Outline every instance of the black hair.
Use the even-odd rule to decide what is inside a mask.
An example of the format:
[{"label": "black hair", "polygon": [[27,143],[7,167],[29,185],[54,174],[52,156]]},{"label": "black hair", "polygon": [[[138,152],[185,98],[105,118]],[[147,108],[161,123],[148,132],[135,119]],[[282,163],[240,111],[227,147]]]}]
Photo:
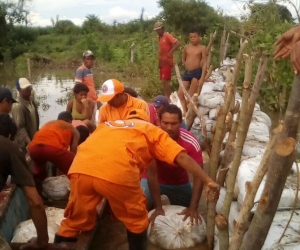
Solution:
[{"label": "black hair", "polygon": [[163,106],[159,113],[159,118],[162,119],[162,116],[164,113],[177,114],[180,122],[182,121],[182,113],[181,109],[177,106],[173,104],[166,104],[168,105],[163,105]]},{"label": "black hair", "polygon": [[139,97],[138,96],[138,93],[132,88],[128,87],[125,87],[124,90],[124,92],[135,98]]},{"label": "black hair", "polygon": [[200,37],[201,35],[200,31],[196,30],[198,29],[192,29],[189,31],[189,35],[191,33],[195,33],[199,35]]},{"label": "black hair", "polygon": [[17,127],[13,120],[11,118],[8,114],[0,114],[0,135],[1,135],[7,138],[10,136],[10,139],[13,140],[15,136],[17,131]]},{"label": "black hair", "polygon": [[75,83],[75,85],[73,89],[73,93],[76,94],[77,94],[83,91],[88,92],[89,90],[89,88],[87,87],[88,86],[82,83]]},{"label": "black hair", "polygon": [[71,113],[67,111],[62,111],[64,112],[59,113],[57,120],[62,120],[68,122],[72,122],[73,118]]},{"label": "black hair", "polygon": [[78,130],[78,131],[80,135],[80,138],[78,144],[79,145],[87,139],[90,134],[89,130],[86,126],[80,125],[75,128]]}]

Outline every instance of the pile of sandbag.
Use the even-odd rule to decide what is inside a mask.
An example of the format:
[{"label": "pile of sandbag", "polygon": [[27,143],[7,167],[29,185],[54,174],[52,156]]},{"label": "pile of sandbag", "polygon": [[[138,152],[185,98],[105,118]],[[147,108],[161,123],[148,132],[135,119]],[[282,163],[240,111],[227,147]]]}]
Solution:
[{"label": "pile of sandbag", "polygon": [[[58,230],[61,222],[64,218],[64,209],[62,209],[51,207],[49,207],[45,209],[45,210],[47,218],[47,226],[49,239],[49,243],[53,243],[54,241],[55,234]],[[16,228],[14,232],[12,241],[10,242],[21,243],[25,243],[33,237],[37,236],[36,230],[32,220],[31,219],[20,223]]]}]

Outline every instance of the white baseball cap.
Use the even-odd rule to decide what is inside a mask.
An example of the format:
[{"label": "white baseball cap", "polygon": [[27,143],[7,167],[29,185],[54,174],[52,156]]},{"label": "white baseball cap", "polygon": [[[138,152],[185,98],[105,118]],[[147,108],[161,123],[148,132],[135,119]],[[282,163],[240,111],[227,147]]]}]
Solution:
[{"label": "white baseball cap", "polygon": [[98,99],[98,101],[103,102],[107,102],[111,100],[116,94],[124,92],[124,85],[119,81],[115,79],[110,79],[106,81],[105,81],[102,86],[101,91],[102,92]]}]

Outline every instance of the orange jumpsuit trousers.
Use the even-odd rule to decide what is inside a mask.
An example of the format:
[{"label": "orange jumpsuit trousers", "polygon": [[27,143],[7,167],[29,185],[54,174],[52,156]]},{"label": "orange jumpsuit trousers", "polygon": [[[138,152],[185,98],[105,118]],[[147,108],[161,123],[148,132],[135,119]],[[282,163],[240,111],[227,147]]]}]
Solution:
[{"label": "orange jumpsuit trousers", "polygon": [[119,220],[123,222],[128,230],[134,233],[142,233],[148,226],[148,213],[146,209],[146,198],[142,191],[141,187],[132,187],[119,185],[96,177],[82,174],[70,174],[70,187],[71,191],[68,203],[64,213],[65,218],[62,222],[57,234],[64,237],[76,238],[80,231],[91,231],[95,225],[97,216],[96,207],[104,197],[108,200],[111,208],[114,214]]}]

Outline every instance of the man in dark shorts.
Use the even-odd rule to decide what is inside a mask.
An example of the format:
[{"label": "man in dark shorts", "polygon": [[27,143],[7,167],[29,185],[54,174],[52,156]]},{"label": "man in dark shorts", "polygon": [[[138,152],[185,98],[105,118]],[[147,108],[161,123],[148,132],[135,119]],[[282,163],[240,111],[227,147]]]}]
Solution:
[{"label": "man in dark shorts", "polygon": [[[23,191],[26,196],[29,205],[31,217],[36,228],[37,233],[37,237],[32,238],[27,244],[26,249],[42,249],[46,248],[48,243],[47,220],[44,208],[43,202],[36,189],[32,174],[26,162],[24,154],[19,149],[18,145],[12,141],[16,133],[17,128],[8,114],[0,114],[0,187],[1,191],[4,186],[9,175],[11,175],[12,182],[19,186]],[[10,249],[0,232],[0,247],[7,245],[5,249]]]},{"label": "man in dark shorts", "polygon": [[[182,62],[185,67],[185,72],[182,78],[184,87],[189,91],[190,96],[194,96],[192,95],[200,91],[205,80],[205,72],[203,75],[201,71],[206,72],[206,60],[207,54],[206,47],[199,43],[201,37],[198,31],[190,31],[189,37],[190,43],[185,46],[182,57]],[[185,116],[187,109],[187,103],[183,91],[181,87],[179,87],[178,96],[182,105],[183,112],[183,116]]]}]

